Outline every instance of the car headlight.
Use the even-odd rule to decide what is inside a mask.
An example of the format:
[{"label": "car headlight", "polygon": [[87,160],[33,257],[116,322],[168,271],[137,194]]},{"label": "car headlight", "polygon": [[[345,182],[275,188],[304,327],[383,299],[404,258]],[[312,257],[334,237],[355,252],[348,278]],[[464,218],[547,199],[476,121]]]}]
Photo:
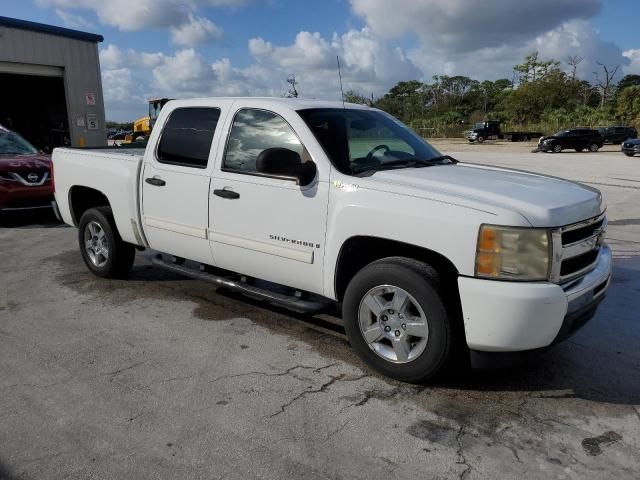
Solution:
[{"label": "car headlight", "polygon": [[475,272],[477,277],[504,280],[531,281],[545,280],[549,278],[551,258],[551,246],[550,231],[545,229],[508,227],[489,225],[482,225],[479,232],[476,256]]}]

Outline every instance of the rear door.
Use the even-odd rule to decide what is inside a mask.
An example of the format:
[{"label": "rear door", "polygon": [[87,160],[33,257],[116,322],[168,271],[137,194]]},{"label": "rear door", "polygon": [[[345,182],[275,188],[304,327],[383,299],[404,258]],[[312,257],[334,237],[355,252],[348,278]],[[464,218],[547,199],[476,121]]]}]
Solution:
[{"label": "rear door", "polygon": [[179,106],[172,110],[157,123],[147,150],[141,179],[142,209],[142,219],[146,236],[152,249],[209,264],[213,264],[208,238],[208,203],[210,180],[218,144],[221,138],[219,125],[231,101],[212,102],[205,106]]}]

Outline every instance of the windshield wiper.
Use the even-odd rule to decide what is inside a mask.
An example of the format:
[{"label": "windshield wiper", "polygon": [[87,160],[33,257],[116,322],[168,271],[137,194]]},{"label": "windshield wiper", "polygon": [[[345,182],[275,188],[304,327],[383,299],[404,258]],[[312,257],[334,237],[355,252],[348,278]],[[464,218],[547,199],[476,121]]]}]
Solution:
[{"label": "windshield wiper", "polygon": [[429,160],[414,158],[402,159],[385,162],[375,166],[366,166],[361,169],[353,170],[353,174],[361,176],[374,173],[378,171],[388,170],[398,168],[419,168],[447,164],[455,164],[460,162],[448,155],[442,155],[427,159]]}]

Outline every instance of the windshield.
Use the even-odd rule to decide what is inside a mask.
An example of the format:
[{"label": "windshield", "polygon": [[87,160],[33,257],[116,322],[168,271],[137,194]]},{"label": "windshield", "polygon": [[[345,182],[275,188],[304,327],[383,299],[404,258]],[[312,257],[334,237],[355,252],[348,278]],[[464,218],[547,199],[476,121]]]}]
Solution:
[{"label": "windshield", "polygon": [[394,168],[425,166],[432,164],[453,163],[454,161],[442,156],[438,151],[419,136],[395,118],[381,111],[357,109],[322,108],[301,110],[298,112],[313,132],[334,165],[343,173],[351,175],[367,171],[373,171]]},{"label": "windshield", "polygon": [[0,128],[0,154],[9,155],[9,154],[18,155],[29,155],[38,153],[37,149],[19,135],[16,133]]},{"label": "windshield", "polygon": [[570,131],[566,130],[565,131],[561,131],[556,133],[554,136],[557,137],[561,137],[568,136],[570,133]]}]

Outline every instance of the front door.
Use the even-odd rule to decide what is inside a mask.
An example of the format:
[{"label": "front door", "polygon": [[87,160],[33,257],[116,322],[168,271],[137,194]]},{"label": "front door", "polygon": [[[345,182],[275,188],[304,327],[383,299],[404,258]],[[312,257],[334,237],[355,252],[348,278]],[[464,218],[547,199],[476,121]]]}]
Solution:
[{"label": "front door", "polygon": [[228,120],[229,135],[224,155],[215,170],[210,189],[211,207],[210,234],[211,246],[216,265],[251,276],[317,293],[322,293],[323,256],[327,215],[329,170],[325,163],[319,163],[316,178],[309,185],[301,187],[294,181],[258,173],[255,160],[265,149],[282,148],[295,151],[305,161],[313,161],[304,144],[305,134],[310,142],[311,131],[301,128],[296,133],[289,123],[302,120],[294,118],[285,119],[287,112],[278,113],[256,108],[242,108],[242,103],[238,102],[235,115]]},{"label": "front door", "polygon": [[146,152],[142,176],[142,219],[146,236],[152,249],[209,264],[213,263],[208,238],[208,209],[210,178],[215,156],[215,146],[219,138],[218,122],[222,112],[221,105],[206,107],[179,107],[171,111],[163,126],[156,123],[156,128],[160,128],[157,150],[150,149]]}]

